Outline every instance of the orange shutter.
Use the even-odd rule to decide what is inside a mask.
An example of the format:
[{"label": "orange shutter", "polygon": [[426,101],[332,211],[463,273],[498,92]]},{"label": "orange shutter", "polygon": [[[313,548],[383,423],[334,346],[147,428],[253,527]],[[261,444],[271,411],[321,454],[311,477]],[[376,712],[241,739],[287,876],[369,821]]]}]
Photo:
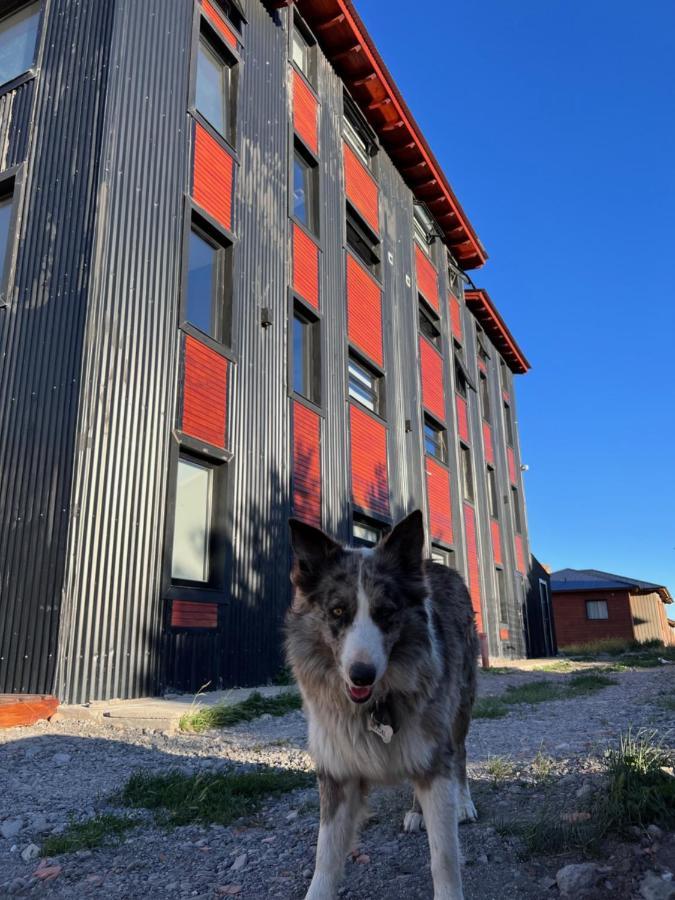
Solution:
[{"label": "orange shutter", "polygon": [[182,429],[184,433],[204,442],[222,448],[226,447],[226,415],[227,371],[228,361],[220,354],[190,336],[186,336],[184,351],[184,377],[183,392]]},{"label": "orange shutter", "polygon": [[317,246],[312,240],[298,225],[294,224],[293,229],[293,283],[294,289],[299,295],[313,306],[318,309],[319,305],[319,251]]},{"label": "orange shutter", "polygon": [[423,406],[442,423],[446,420],[443,380],[443,359],[439,352],[424,338],[420,336],[419,343]]},{"label": "orange shutter", "polygon": [[321,479],[320,416],[299,402],[295,401],[293,407],[293,507],[294,515],[310,524],[321,527]]},{"label": "orange shutter", "polygon": [[377,235],[379,233],[379,219],[378,188],[377,184],[366,168],[348,144],[343,143],[344,160],[345,190],[347,198]]},{"label": "orange shutter", "polygon": [[293,69],[293,106],[294,130],[314,153],[318,153],[318,127],[317,123],[318,105],[316,98],[302,77],[297,71]]},{"label": "orange shutter", "polygon": [[433,459],[426,456],[425,461],[428,503],[429,507],[429,529],[432,539],[448,544],[452,543],[453,537],[449,471]]},{"label": "orange shutter", "polygon": [[438,279],[436,270],[430,260],[417,244],[415,244],[415,257],[417,284],[418,290],[429,303],[439,312],[439,306]]},{"label": "orange shutter", "polygon": [[348,336],[350,341],[381,367],[383,365],[381,291],[377,283],[351,255],[347,253]]},{"label": "orange shutter", "polygon": [[350,408],[352,497],[354,504],[364,510],[389,516],[389,500],[386,427],[366,412],[352,404]]},{"label": "orange shutter", "polygon": [[215,219],[221,225],[230,231],[232,219],[232,194],[233,162],[231,157],[223,147],[200,125],[196,123],[195,130],[193,185],[192,195],[196,204]]}]

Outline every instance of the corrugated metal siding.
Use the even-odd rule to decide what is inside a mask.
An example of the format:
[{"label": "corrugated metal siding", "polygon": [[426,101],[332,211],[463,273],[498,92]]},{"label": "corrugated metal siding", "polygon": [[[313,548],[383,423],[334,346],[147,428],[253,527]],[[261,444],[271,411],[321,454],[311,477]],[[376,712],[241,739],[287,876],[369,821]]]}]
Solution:
[{"label": "corrugated metal siding", "polygon": [[217,628],[218,622],[218,604],[214,603],[174,600],[171,604],[171,612],[170,623],[173,628],[188,628],[211,629]]},{"label": "corrugated metal siding", "polygon": [[294,69],[292,73],[293,81],[293,107],[294,127],[297,134],[302,138],[312,151],[318,152],[318,118],[317,114],[318,106],[316,98],[302,76]]},{"label": "corrugated metal siding", "polygon": [[[67,532],[70,518],[79,511],[71,505],[72,462],[76,441],[76,420],[97,197],[92,187],[98,175],[103,125],[101,116],[108,66],[108,46],[115,4],[83,4],[74,0],[54,0],[48,6],[43,56],[39,76],[3,99],[2,147],[6,166],[27,159],[14,290],[11,307],[0,311],[0,357],[3,369],[0,390],[0,691],[47,692],[53,691]],[[31,115],[35,140],[29,141]],[[30,109],[36,89],[34,113]]]},{"label": "corrugated metal siding", "polygon": [[321,528],[322,520],[321,459],[321,416],[296,400],[293,404],[293,514],[304,521]]},{"label": "corrugated metal siding", "polygon": [[195,122],[193,178],[192,195],[195,202],[225,228],[230,230],[232,226],[233,164],[232,156],[199,124]]},{"label": "corrugated metal siding", "polygon": [[481,598],[480,569],[477,540],[475,510],[470,504],[464,503],[464,517],[468,565],[468,573],[467,582],[475,615],[478,632],[483,632],[483,622]]},{"label": "corrugated metal siding", "polygon": [[351,343],[363,352],[380,367],[383,365],[382,319],[382,303],[380,287],[374,280],[350,254],[346,254],[347,278],[348,335]]},{"label": "corrugated metal siding", "polygon": [[190,133],[186,113],[186,91],[193,5],[185,0],[149,0],[140,5],[130,0],[117,0],[113,27],[108,102],[101,123],[105,137],[99,176],[96,247],[86,333],[86,353],[78,425],[78,440],[59,673],[59,695],[70,701],[151,694],[158,688],[158,655],[162,609],[160,596],[165,506],[170,473],[169,460],[178,341],[177,334],[183,195],[188,183]]},{"label": "corrugated metal siding", "polygon": [[379,216],[378,187],[376,182],[346,142],[343,146],[344,162],[345,188],[347,198],[378,235],[379,232]]},{"label": "corrugated metal siding", "polygon": [[633,620],[633,627],[635,639],[641,642],[652,640],[658,640],[668,644],[670,640],[665,606],[657,592],[648,594],[630,595],[630,609]]},{"label": "corrugated metal siding", "polygon": [[319,250],[317,246],[298,225],[293,225],[293,288],[299,295],[313,306],[318,309],[319,305]]},{"label": "corrugated metal siding", "polygon": [[184,344],[182,430],[187,434],[212,445],[223,448],[227,447],[226,420],[227,375],[228,361],[222,355],[190,336],[186,336]]},{"label": "corrugated metal siding", "polygon": [[440,306],[438,286],[438,277],[437,272],[433,265],[424,252],[415,244],[415,260],[417,287],[422,296],[438,311]]},{"label": "corrugated metal siding", "polygon": [[420,336],[419,342],[422,394],[423,406],[441,423],[445,422],[446,417],[444,389],[443,384],[443,357],[424,337]]}]

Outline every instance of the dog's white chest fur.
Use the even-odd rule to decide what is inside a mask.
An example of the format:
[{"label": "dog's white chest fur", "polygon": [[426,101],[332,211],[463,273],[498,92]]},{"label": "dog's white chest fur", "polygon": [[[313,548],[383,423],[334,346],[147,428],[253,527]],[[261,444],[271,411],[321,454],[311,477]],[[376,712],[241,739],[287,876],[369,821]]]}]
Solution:
[{"label": "dog's white chest fur", "polygon": [[368,714],[365,710],[347,714],[341,710],[333,710],[331,715],[327,715],[325,710],[314,707],[310,700],[309,707],[309,749],[318,769],[327,773],[337,780],[352,778],[361,778],[381,783],[394,782],[409,778],[430,764],[434,750],[433,744],[424,737],[417,721],[403,724],[388,744],[368,727]]}]

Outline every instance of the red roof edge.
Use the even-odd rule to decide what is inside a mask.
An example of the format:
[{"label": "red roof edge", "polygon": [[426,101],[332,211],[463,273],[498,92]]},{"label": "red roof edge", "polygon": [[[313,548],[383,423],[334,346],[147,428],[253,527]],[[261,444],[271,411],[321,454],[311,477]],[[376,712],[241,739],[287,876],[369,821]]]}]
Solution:
[{"label": "red roof edge", "polygon": [[503,319],[489,296],[488,292],[483,289],[465,291],[465,299],[468,307],[476,317],[503,357],[510,369],[517,374],[524,374],[532,367],[520,349]]},{"label": "red roof edge", "polygon": [[295,4],[315,34],[325,54],[347,87],[395,165],[417,199],[425,203],[440,226],[445,242],[463,269],[472,269],[482,266],[488,258],[485,250],[393,79],[351,0],[295,0]]}]

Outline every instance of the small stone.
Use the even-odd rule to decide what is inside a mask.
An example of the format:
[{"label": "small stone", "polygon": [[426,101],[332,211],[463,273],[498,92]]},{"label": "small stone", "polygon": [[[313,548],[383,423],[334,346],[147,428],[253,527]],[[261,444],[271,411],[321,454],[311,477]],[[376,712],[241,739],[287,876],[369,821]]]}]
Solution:
[{"label": "small stone", "polygon": [[672,880],[667,880],[658,876],[655,872],[649,871],[640,884],[640,896],[646,900],[673,900],[675,897],[675,885]]},{"label": "small stone", "polygon": [[25,847],[21,853],[22,859],[26,862],[32,861],[34,859],[38,858],[39,854],[39,847],[32,842]]},{"label": "small stone", "polygon": [[266,713],[259,716],[259,721],[269,721],[272,719],[272,715],[268,713]]},{"label": "small stone", "polygon": [[655,824],[650,824],[647,828],[647,833],[655,840],[660,840],[663,838],[664,834],[663,830]]},{"label": "small stone", "polygon": [[38,880],[47,881],[52,880],[58,877],[62,871],[62,866],[55,864],[50,865],[46,860],[44,860],[38,867],[33,874],[33,877],[40,879]]},{"label": "small stone", "polygon": [[21,830],[23,826],[23,820],[20,816],[15,818],[7,819],[0,824],[0,833],[4,839],[10,840],[15,837]]},{"label": "small stone", "polygon": [[229,885],[224,885],[217,888],[218,893],[222,896],[233,896],[239,894],[243,887],[239,884],[227,884]]},{"label": "small stone", "polygon": [[298,810],[293,810],[287,814],[286,819],[289,822],[294,821],[298,818],[299,814]]},{"label": "small stone", "polygon": [[361,865],[370,864],[370,855],[361,853],[357,856],[355,860],[356,863]]},{"label": "small stone", "polygon": [[570,824],[575,824],[586,821],[591,820],[591,815],[589,812],[579,811],[575,811],[561,815],[561,821]]},{"label": "small stone", "polygon": [[47,822],[46,816],[41,813],[31,815],[28,828],[34,832],[39,834],[49,831],[50,827]]},{"label": "small stone", "polygon": [[90,874],[92,875],[87,876],[86,880],[87,884],[94,886],[100,886],[103,882],[103,877],[100,875]]},{"label": "small stone", "polygon": [[248,859],[248,855],[245,853],[238,855],[230,867],[232,871],[238,871],[242,869],[246,866]]},{"label": "small stone", "polygon": [[40,750],[39,746],[33,745],[27,748],[24,753],[25,758],[29,760],[33,759],[39,754]]},{"label": "small stone", "polygon": [[303,878],[307,879],[311,878],[313,874],[313,870],[312,869],[308,867],[303,870],[302,875]]},{"label": "small stone", "polygon": [[550,890],[556,886],[556,880],[549,876],[545,876],[538,880],[539,885],[545,890]]},{"label": "small stone", "polygon": [[585,890],[594,886],[597,880],[598,874],[596,865],[591,863],[585,863],[581,864],[569,864],[560,869],[556,874],[556,881],[561,894],[564,896],[575,896]]},{"label": "small stone", "polygon": [[170,892],[176,891],[179,887],[179,886],[178,882],[174,881],[165,885],[165,891]]},{"label": "small stone", "polygon": [[489,861],[487,854],[483,852],[483,853],[478,854],[477,858],[476,859],[477,863],[484,865],[487,865]]},{"label": "small stone", "polygon": [[53,755],[52,761],[55,766],[64,766],[68,764],[71,760],[71,755],[67,753],[60,752]]}]

